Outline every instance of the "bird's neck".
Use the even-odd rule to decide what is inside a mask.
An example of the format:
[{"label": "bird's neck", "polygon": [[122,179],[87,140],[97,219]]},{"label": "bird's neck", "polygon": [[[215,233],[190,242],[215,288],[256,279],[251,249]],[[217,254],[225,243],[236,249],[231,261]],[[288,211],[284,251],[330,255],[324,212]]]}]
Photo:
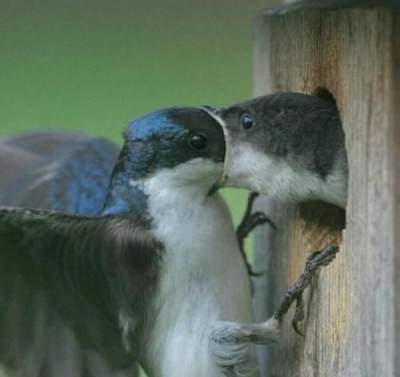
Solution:
[{"label": "bird's neck", "polygon": [[[109,192],[104,207],[103,214],[116,214],[129,213],[135,215],[148,217],[148,219],[152,217],[149,211],[149,202],[157,203],[158,211],[152,215],[158,216],[162,213],[171,211],[172,215],[182,207],[186,211],[192,207],[191,203],[201,203],[207,200],[210,189],[217,180],[220,174],[219,169],[220,167],[211,162],[199,160],[195,160],[190,163],[180,165],[173,168],[163,168],[150,175],[145,175],[137,169],[132,164],[124,166],[115,170],[111,180]],[[204,165],[205,172],[202,180],[198,178],[198,164]],[[213,167],[216,174],[209,174]]]}]

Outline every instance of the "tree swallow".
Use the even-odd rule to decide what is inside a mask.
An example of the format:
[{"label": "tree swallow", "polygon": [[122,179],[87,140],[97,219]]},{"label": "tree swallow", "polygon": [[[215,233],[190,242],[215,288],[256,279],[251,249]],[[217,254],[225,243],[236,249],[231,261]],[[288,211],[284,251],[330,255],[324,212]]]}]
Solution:
[{"label": "tree swallow", "polygon": [[[0,360],[7,369],[17,371],[23,376],[59,375],[51,359],[51,334],[65,334],[64,338],[93,354],[112,371],[127,370],[138,361],[150,376],[223,376],[223,370],[216,365],[209,349],[209,340],[212,324],[219,320],[252,322],[251,296],[246,267],[240,253],[230,215],[219,194],[210,195],[210,191],[223,174],[226,146],[224,133],[220,123],[202,108],[171,108],[152,113],[129,124],[124,135],[125,143],[116,161],[102,208],[97,215],[99,199],[93,206],[82,210],[83,215],[76,214],[77,210],[51,212],[41,209],[4,208],[0,211]],[[250,349],[246,357],[233,367],[237,376],[257,376],[254,350]],[[82,370],[78,361],[72,376],[95,375],[93,371]]]},{"label": "tree swallow", "polygon": [[347,196],[348,168],[345,147],[345,138],[339,113],[334,99],[326,90],[320,89],[313,95],[294,93],[279,93],[261,97],[222,109],[208,109],[224,127],[228,145],[223,184],[229,186],[245,188],[264,194],[279,201],[295,203],[310,200],[321,200],[345,208]]},{"label": "tree swallow", "polygon": [[[313,96],[296,93],[278,93],[258,98],[221,109],[205,108],[222,126],[226,135],[227,147],[224,174],[214,190],[223,185],[244,188],[266,195],[278,201],[295,203],[311,200],[321,200],[342,207],[346,207],[348,171],[344,134],[339,113],[334,99],[331,94],[324,89],[320,89]],[[338,250],[337,246],[329,245],[327,247],[314,253],[308,258],[303,275],[290,288],[278,309],[269,320],[256,324],[248,324],[227,322],[218,324],[212,334],[212,348],[216,358],[222,364],[226,364],[228,359],[232,363],[243,358],[243,353],[250,343],[266,344],[278,338],[282,316],[293,302],[297,300],[296,313],[293,324],[297,332],[297,321],[302,312],[302,292],[311,280],[311,276],[322,266],[329,264],[334,258]]]}]

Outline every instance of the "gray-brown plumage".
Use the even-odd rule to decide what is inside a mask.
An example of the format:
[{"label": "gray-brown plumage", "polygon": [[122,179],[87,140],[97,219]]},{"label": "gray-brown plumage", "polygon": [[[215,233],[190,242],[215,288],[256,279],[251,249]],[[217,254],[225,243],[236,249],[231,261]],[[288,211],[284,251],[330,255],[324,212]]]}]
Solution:
[{"label": "gray-brown plumage", "polygon": [[229,146],[227,153],[225,172],[225,185],[246,188],[284,202],[299,202],[309,200],[322,200],[342,207],[346,205],[348,172],[344,133],[339,112],[334,99],[325,89],[319,89],[313,96],[299,93],[278,93],[260,97],[222,109],[214,110],[214,114],[219,118],[224,127]]}]

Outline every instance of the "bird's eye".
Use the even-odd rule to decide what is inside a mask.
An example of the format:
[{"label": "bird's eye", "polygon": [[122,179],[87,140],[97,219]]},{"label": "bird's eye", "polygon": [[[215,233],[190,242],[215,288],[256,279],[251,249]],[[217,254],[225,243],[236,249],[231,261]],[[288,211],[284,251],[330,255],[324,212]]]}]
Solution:
[{"label": "bird's eye", "polygon": [[243,128],[247,130],[251,128],[255,125],[255,121],[254,117],[250,114],[248,113],[246,113],[241,116],[240,122]]},{"label": "bird's eye", "polygon": [[189,140],[189,145],[194,149],[201,150],[199,149],[204,149],[207,145],[207,139],[204,135],[200,134],[194,134],[196,135],[192,135]]}]

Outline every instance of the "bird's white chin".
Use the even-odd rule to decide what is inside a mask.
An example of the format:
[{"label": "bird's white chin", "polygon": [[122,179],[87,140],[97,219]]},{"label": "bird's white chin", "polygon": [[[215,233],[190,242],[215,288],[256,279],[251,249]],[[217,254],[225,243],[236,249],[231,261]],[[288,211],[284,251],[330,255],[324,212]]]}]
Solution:
[{"label": "bird's white chin", "polygon": [[278,161],[256,150],[249,143],[240,143],[229,147],[224,168],[224,176],[223,181],[225,186],[248,189],[266,195],[273,197],[279,196],[282,192],[284,182],[281,175],[282,171]]},{"label": "bird's white chin", "polygon": [[168,193],[174,192],[186,196],[192,196],[193,199],[206,197],[212,188],[223,174],[223,163],[218,163],[208,159],[196,158],[180,164],[172,168],[168,168],[162,169],[152,176],[139,183],[134,183],[141,185],[143,190],[147,194],[163,195],[163,192]]},{"label": "bird's white chin", "polygon": [[295,169],[283,158],[272,156],[257,150],[251,145],[247,143],[240,143],[230,148],[226,159],[224,175],[224,182],[225,186],[235,187],[248,189],[270,197],[281,202],[292,203],[296,203],[309,200],[320,200],[343,207],[345,206],[347,193],[347,177],[340,161],[336,163],[331,173],[327,177],[322,178],[316,174],[306,169]]}]

